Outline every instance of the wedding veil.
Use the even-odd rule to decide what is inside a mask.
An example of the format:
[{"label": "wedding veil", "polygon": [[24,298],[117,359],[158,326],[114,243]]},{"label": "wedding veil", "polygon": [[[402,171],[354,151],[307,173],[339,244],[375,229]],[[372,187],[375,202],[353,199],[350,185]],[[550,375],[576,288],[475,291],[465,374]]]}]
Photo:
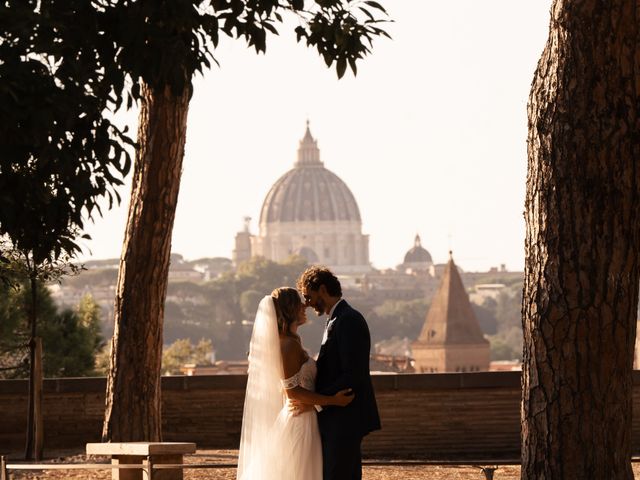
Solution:
[{"label": "wedding veil", "polygon": [[267,454],[267,447],[270,442],[269,436],[271,428],[284,404],[284,397],[281,381],[283,377],[283,370],[275,307],[271,296],[265,296],[260,302],[253,327],[248,360],[248,375],[242,425],[237,474],[238,479],[256,479],[260,477],[261,466],[267,465],[270,459],[261,457]]}]

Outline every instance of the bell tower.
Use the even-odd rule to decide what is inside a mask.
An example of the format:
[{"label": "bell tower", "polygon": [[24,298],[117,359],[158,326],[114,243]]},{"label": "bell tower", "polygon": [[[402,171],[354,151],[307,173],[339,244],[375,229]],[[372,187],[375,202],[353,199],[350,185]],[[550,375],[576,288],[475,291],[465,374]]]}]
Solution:
[{"label": "bell tower", "polygon": [[445,269],[439,289],[433,299],[420,335],[412,345],[412,354],[415,360],[415,370],[420,373],[435,372],[468,372],[489,370],[490,354],[490,343],[485,339],[470,303],[451,253]]}]

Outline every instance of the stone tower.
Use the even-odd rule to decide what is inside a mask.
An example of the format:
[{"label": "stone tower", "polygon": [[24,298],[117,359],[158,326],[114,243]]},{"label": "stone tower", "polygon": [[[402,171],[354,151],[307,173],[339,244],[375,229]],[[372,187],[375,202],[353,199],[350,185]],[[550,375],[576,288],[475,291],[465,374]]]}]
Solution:
[{"label": "stone tower", "polygon": [[241,263],[250,259],[251,257],[251,240],[250,225],[251,217],[244,217],[244,230],[236,234],[235,241],[235,247],[232,253],[232,260],[236,268]]},{"label": "stone tower", "polygon": [[412,354],[415,360],[415,371],[419,373],[436,372],[462,372],[485,371],[489,369],[490,355],[490,344],[484,337],[471,306],[458,271],[450,251],[450,259],[445,268],[440,286],[433,299],[422,330],[418,338],[412,345]]}]

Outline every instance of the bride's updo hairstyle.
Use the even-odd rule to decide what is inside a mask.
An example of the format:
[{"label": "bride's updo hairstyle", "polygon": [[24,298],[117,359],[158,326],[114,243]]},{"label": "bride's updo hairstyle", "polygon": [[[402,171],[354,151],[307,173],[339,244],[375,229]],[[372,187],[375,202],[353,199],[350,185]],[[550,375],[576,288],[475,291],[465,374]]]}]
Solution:
[{"label": "bride's updo hairstyle", "polygon": [[296,289],[289,287],[281,287],[272,291],[271,296],[273,299],[276,312],[278,328],[279,333],[287,334],[290,330],[290,325],[298,319],[300,305],[303,303],[298,292]]}]

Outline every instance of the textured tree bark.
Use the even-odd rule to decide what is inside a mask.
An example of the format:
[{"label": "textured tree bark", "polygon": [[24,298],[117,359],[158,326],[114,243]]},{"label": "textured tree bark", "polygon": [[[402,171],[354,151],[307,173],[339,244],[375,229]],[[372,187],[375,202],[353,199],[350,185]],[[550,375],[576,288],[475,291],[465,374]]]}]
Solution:
[{"label": "textured tree bark", "polygon": [[536,70],[529,101],[528,171],[526,200],[525,281],[523,305],[524,348],[522,419],[522,479],[633,479],[631,464],[632,367],[638,295],[640,234],[640,122],[638,117],[640,96],[640,3],[636,0],[555,0],[552,7],[549,39]]},{"label": "textured tree bark", "polygon": [[168,87],[159,92],[143,85],[138,134],[139,149],[136,155],[129,213],[119,271],[116,296],[114,333],[111,344],[110,370],[107,381],[106,407],[102,441],[161,441],[161,393],[160,388],[163,320],[171,246],[171,239],[180,182],[186,135],[189,91],[175,97]]}]

